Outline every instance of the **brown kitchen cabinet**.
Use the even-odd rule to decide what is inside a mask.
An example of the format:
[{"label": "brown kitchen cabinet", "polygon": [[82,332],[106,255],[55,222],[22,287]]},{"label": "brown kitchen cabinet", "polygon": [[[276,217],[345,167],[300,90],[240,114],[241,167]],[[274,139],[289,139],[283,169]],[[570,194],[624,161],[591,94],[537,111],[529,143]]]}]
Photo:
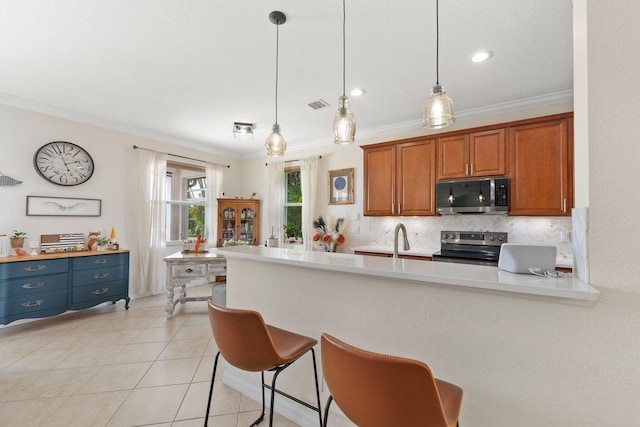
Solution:
[{"label": "brown kitchen cabinet", "polygon": [[246,242],[248,244],[254,245],[258,244],[259,234],[259,200],[253,199],[218,199],[218,226],[217,247],[223,246],[225,242],[233,240]]},{"label": "brown kitchen cabinet", "polygon": [[437,179],[440,180],[505,175],[507,162],[505,134],[505,129],[488,130],[442,137],[437,139]]},{"label": "brown kitchen cabinet", "polygon": [[388,216],[413,215],[418,216],[435,215],[435,140],[422,137],[387,143],[363,146],[364,154],[364,216]]},{"label": "brown kitchen cabinet", "polygon": [[510,215],[519,216],[570,216],[573,205],[573,121],[571,117],[547,120],[508,128],[510,160]]}]

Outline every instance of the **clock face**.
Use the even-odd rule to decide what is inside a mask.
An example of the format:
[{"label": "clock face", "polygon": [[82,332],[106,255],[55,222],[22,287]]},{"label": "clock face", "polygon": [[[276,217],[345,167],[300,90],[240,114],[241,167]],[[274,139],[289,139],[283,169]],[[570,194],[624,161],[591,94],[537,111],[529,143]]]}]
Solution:
[{"label": "clock face", "polygon": [[94,171],[94,165],[93,160],[87,151],[75,144],[63,141],[54,141],[44,145],[37,150],[34,156],[34,166],[38,173],[46,180],[58,185],[67,186],[72,186],[81,184],[87,181],[92,175]]}]

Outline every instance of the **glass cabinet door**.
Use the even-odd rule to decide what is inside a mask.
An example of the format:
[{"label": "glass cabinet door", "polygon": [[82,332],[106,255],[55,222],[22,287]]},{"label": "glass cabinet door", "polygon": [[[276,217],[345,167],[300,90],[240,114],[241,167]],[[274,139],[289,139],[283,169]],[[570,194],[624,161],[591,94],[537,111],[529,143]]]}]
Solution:
[{"label": "glass cabinet door", "polygon": [[236,221],[236,210],[231,207],[226,207],[221,214],[222,216],[222,229],[219,231],[222,237],[222,244],[227,241],[236,239],[236,231],[235,227]]},{"label": "glass cabinet door", "polygon": [[250,208],[243,208],[240,215],[240,236],[239,240],[243,240],[249,244],[255,244],[254,233],[254,226],[255,212]]}]

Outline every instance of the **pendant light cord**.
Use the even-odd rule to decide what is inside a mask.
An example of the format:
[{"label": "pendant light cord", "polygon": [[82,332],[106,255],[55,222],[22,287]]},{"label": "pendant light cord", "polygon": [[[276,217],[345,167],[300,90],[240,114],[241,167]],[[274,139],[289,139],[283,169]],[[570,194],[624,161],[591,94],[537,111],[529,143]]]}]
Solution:
[{"label": "pendant light cord", "polygon": [[346,96],[346,40],[346,30],[345,32],[346,24],[346,9],[345,0],[343,0],[343,56],[343,96]]},{"label": "pendant light cord", "polygon": [[436,0],[436,30],[437,34],[436,39],[436,85],[439,85],[439,0]]},{"label": "pendant light cord", "polygon": [[275,86],[275,124],[278,124],[278,75],[279,53],[279,30],[280,22],[277,22],[276,25],[276,62],[275,73],[276,77]]}]

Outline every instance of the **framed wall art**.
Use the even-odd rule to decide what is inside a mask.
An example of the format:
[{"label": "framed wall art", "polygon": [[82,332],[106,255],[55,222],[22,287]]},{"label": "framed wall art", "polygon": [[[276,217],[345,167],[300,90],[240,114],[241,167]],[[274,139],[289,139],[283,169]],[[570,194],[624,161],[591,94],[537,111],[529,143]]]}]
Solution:
[{"label": "framed wall art", "polygon": [[33,196],[27,196],[26,211],[27,216],[101,216],[101,199],[70,198]]},{"label": "framed wall art", "polygon": [[329,198],[329,204],[354,204],[354,168],[347,168],[349,169],[332,170],[328,172]]}]

